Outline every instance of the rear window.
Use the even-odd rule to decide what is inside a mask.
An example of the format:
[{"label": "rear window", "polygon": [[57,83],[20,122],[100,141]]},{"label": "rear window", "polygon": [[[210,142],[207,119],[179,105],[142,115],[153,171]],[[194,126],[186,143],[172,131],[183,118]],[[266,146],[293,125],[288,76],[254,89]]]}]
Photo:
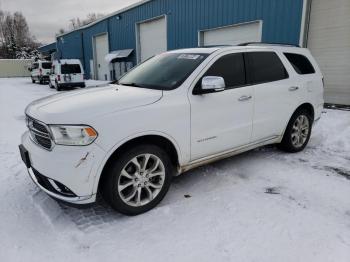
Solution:
[{"label": "rear window", "polygon": [[248,84],[257,84],[270,82],[282,80],[288,78],[288,74],[283,64],[275,52],[249,52],[245,54],[247,64],[247,68]]},{"label": "rear window", "polygon": [[45,69],[50,69],[52,65],[51,63],[45,62],[46,63],[42,63],[42,68]]},{"label": "rear window", "polygon": [[61,67],[61,73],[64,74],[74,74],[81,73],[81,68],[79,64],[62,64]]},{"label": "rear window", "polygon": [[288,60],[292,65],[297,73],[303,75],[310,74],[314,74],[315,72],[315,70],[311,63],[305,56],[298,54],[288,53],[284,53],[284,54]]}]

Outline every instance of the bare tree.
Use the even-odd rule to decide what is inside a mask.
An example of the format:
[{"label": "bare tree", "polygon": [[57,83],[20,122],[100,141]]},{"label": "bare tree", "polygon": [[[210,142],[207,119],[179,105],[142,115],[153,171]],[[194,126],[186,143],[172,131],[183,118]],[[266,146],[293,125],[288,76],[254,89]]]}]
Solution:
[{"label": "bare tree", "polygon": [[90,13],[85,17],[87,18],[82,19],[78,18],[74,18],[70,19],[69,24],[69,28],[72,30],[74,30],[86,25],[87,25],[103,17],[104,17],[104,15],[99,13]]}]

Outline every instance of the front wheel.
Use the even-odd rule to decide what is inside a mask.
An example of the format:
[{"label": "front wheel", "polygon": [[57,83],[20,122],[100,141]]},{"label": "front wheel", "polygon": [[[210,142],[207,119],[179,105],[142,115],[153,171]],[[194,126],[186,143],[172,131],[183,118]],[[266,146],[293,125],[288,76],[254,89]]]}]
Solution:
[{"label": "front wheel", "polygon": [[294,153],[302,151],[307,145],[309,141],[311,134],[312,128],[312,124],[313,120],[310,114],[307,110],[300,110],[295,112],[291,118],[286,129],[283,139],[279,147],[283,150],[287,152]]},{"label": "front wheel", "polygon": [[118,157],[109,167],[105,175],[100,188],[103,198],[118,212],[128,215],[137,215],[148,211],[156,206],[165,196],[170,186],[174,171],[173,166],[166,152],[157,146],[149,145],[141,145],[125,151],[123,155]]}]

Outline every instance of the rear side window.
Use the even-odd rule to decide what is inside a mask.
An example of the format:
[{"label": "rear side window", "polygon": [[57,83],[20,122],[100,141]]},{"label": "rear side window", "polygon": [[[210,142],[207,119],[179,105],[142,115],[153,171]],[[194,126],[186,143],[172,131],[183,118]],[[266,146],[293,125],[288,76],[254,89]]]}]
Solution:
[{"label": "rear side window", "polygon": [[81,73],[81,68],[79,64],[62,64],[61,67],[61,73],[64,74],[74,74]]},{"label": "rear side window", "polygon": [[226,89],[238,87],[246,84],[245,74],[244,59],[242,53],[234,53],[236,54],[231,54],[224,56],[217,60],[205,74],[204,76],[216,76],[223,77],[225,81]]},{"label": "rear side window", "polygon": [[38,69],[39,68],[39,64],[38,63],[34,63],[32,67],[34,69]]},{"label": "rear side window", "polygon": [[42,68],[45,69],[50,69],[52,64],[47,62],[43,63],[42,64]]},{"label": "rear side window", "polygon": [[277,54],[273,52],[249,52],[245,53],[246,61],[247,62],[246,67],[248,79],[248,84],[257,84],[270,82],[282,80],[288,78],[288,74],[283,64]]},{"label": "rear side window", "polygon": [[311,63],[305,56],[298,54],[288,53],[284,53],[284,54],[288,60],[290,62],[297,73],[302,75],[309,74],[314,74],[315,72],[315,70]]}]

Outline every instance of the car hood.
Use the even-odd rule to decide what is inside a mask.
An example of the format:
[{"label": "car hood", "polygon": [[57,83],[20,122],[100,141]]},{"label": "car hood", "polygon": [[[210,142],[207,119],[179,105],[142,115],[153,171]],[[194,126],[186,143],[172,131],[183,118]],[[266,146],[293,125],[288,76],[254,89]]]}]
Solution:
[{"label": "car hood", "polygon": [[112,85],[100,88],[94,88],[67,92],[62,94],[58,94],[37,100],[28,105],[26,109],[26,114],[31,117],[48,124],[85,124],[85,121],[99,116],[146,105],[154,103],[162,98],[163,91],[158,90],[146,89],[135,87]]}]

